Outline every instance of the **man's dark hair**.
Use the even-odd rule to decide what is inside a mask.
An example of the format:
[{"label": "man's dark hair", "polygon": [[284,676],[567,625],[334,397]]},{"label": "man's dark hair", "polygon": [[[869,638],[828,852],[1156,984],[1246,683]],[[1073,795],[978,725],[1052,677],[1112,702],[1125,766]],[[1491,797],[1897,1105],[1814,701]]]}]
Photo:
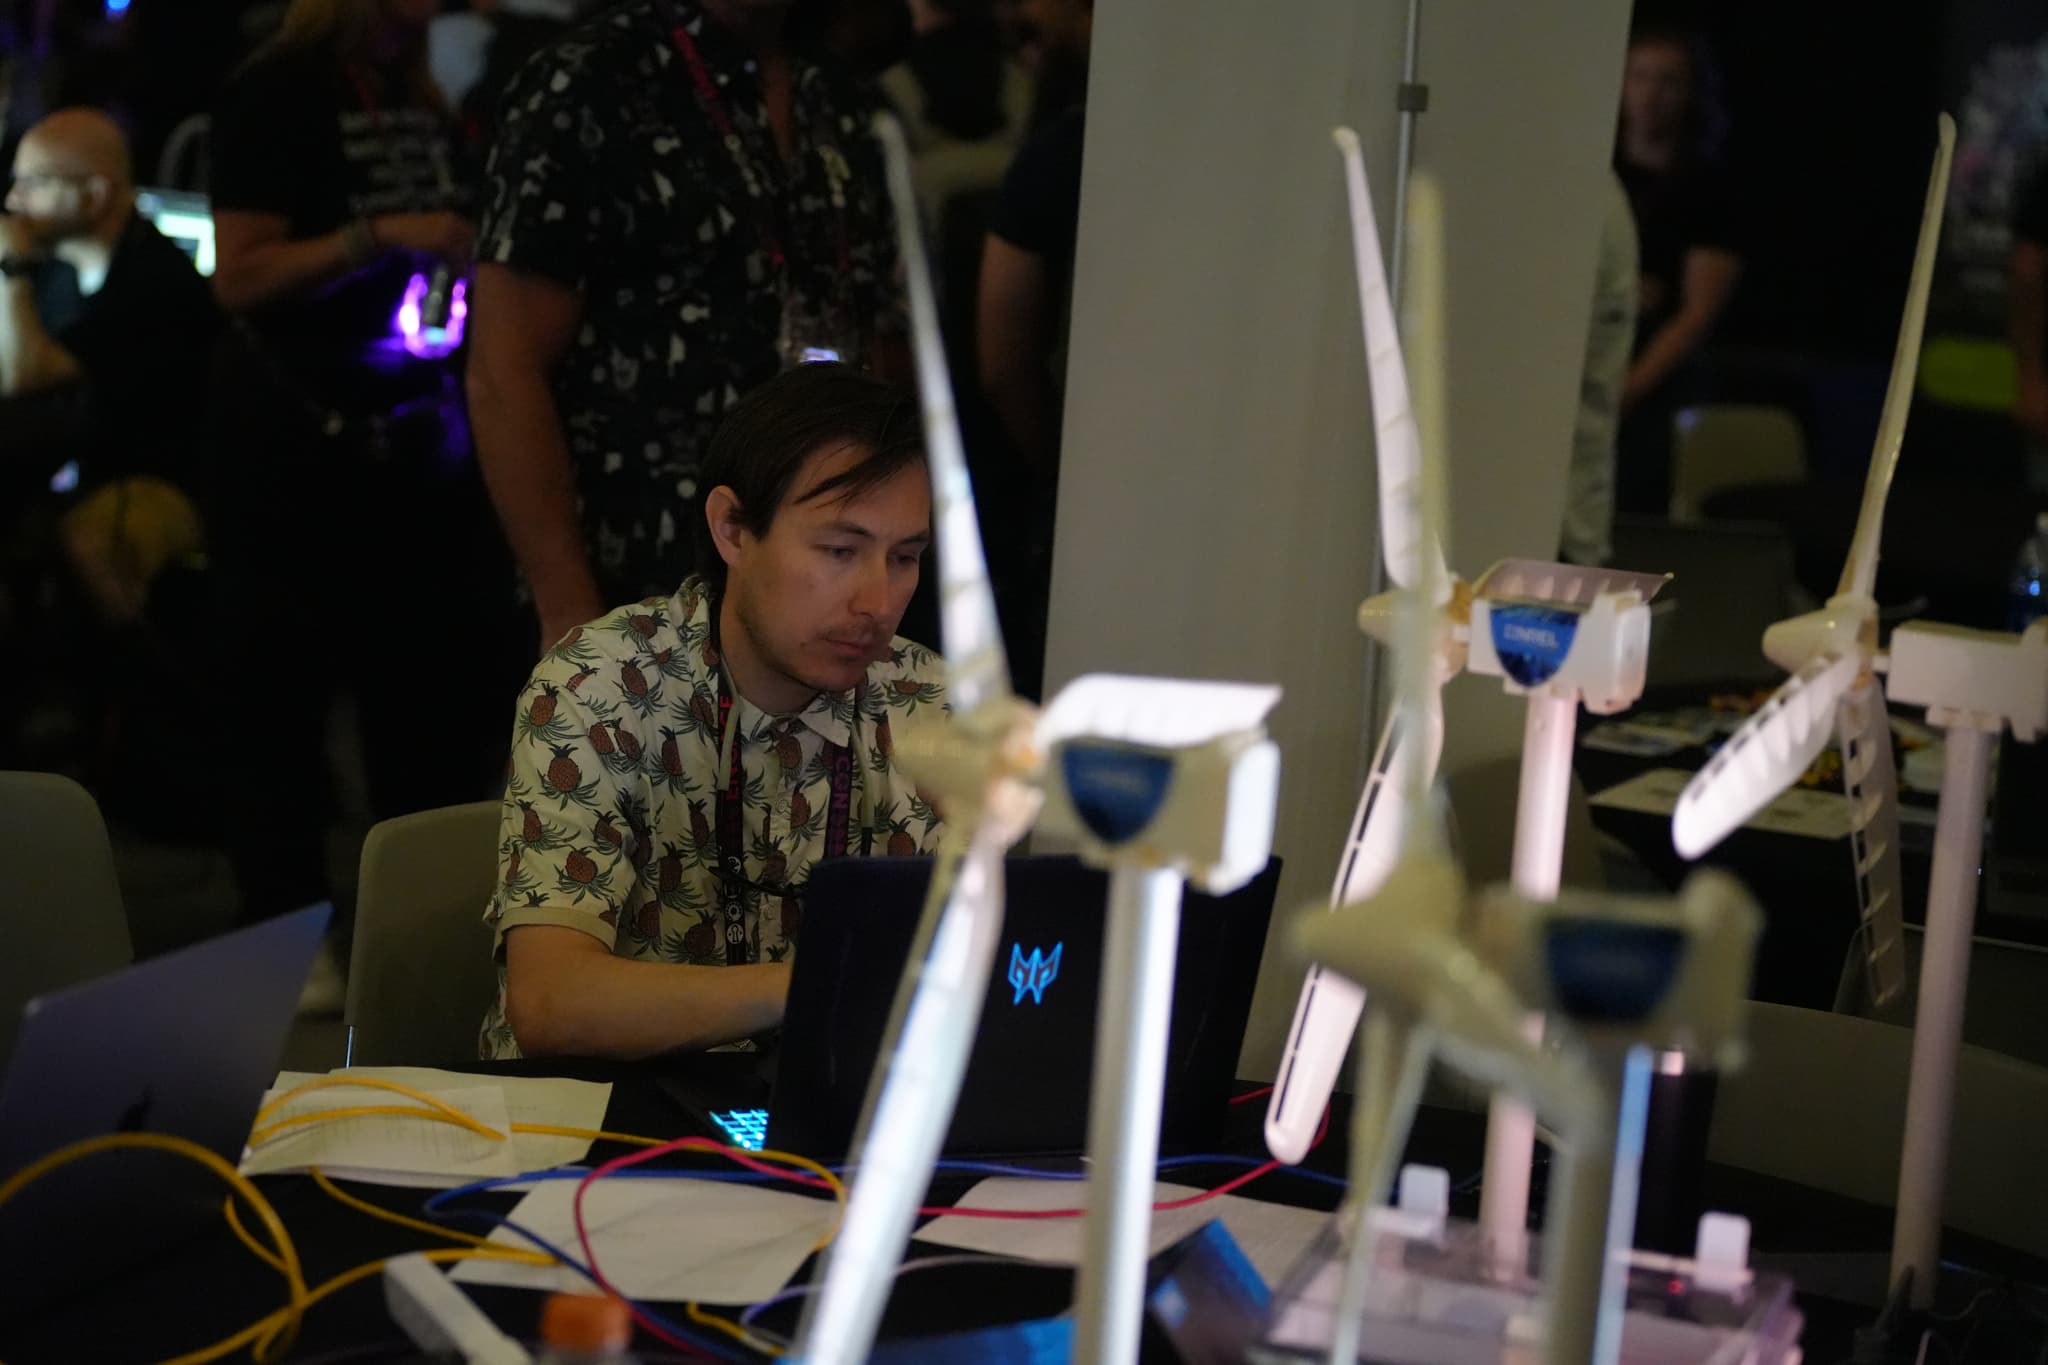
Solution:
[{"label": "man's dark hair", "polygon": [[[740,506],[740,521],[756,536],[765,535],[812,454],[853,444],[868,451],[867,458],[810,491],[805,500],[858,498],[924,458],[924,440],[917,406],[906,392],[850,365],[833,361],[801,364],[753,390],[729,411],[714,434],[699,481],[706,493],[722,485],[732,487]],[[708,532],[701,541],[700,571],[715,591],[723,591],[727,568]]]}]

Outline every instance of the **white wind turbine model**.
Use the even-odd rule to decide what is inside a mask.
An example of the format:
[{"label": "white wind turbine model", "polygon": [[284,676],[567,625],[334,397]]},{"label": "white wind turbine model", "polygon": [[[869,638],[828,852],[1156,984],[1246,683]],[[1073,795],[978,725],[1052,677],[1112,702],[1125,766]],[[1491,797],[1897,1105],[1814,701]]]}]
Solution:
[{"label": "white wind turbine model", "polygon": [[[1873,994],[1887,999],[1904,979],[1895,851],[1870,847],[1872,828],[1895,843],[1896,797],[1885,695],[1874,674],[1888,671],[1891,700],[1926,707],[1929,722],[1944,729],[1944,757],[1895,1220],[1891,1281],[1917,1310],[1932,1307],[1956,1063],[1963,1014],[1992,742],[2007,725],[2023,743],[2048,730],[2048,623],[2038,622],[2023,635],[1976,631],[1929,623],[1904,623],[1893,632],[1888,655],[1878,651],[1874,582],[1886,492],[1898,459],[1919,349],[1954,140],[1954,122],[1943,113],[1905,315],[1860,517],[1839,592],[1822,610],[1772,627],[1763,640],[1766,654],[1795,674],[1687,786],[1674,813],[1674,843],[1685,857],[1698,857],[1793,782],[1825,743],[1827,714],[1839,704],[1843,764],[1857,830],[1855,849]],[[1891,881],[1872,895],[1872,864],[1888,855]]]},{"label": "white wind turbine model", "polygon": [[[1292,937],[1311,963],[1283,1084],[1312,1085],[1315,1113],[1327,1099],[1349,1037],[1302,1036],[1305,1019],[1318,1031],[1353,1027],[1365,1003],[1352,1118],[1351,1183],[1341,1217],[1350,1243],[1327,1358],[1337,1365],[1357,1360],[1373,1239],[1372,1212],[1388,1193],[1431,1062],[1437,1055],[1492,1085],[1540,1097],[1561,1126],[1592,1110],[1590,1081],[1526,1037],[1524,1004],[1459,942],[1458,927],[1470,896],[1428,797],[1441,733],[1439,692],[1448,644],[1440,610],[1450,595],[1449,575],[1438,552],[1444,494],[1441,460],[1441,236],[1434,183],[1418,175],[1410,191],[1417,334],[1433,446],[1425,455],[1406,397],[1405,371],[1383,285],[1363,292],[1381,447],[1383,522],[1403,535],[1387,535],[1389,572],[1398,587],[1375,603],[1371,629],[1389,634],[1396,681],[1394,705],[1357,818],[1335,907],[1313,906],[1296,916]],[[1334,134],[1354,178],[1354,240],[1362,261],[1377,271],[1378,244],[1350,129]],[[1291,1098],[1277,1092],[1268,1120],[1269,1144]],[[1386,475],[1390,447],[1406,462],[1403,478]],[[1570,1181],[1562,1177],[1552,1192],[1559,1200]],[[1398,383],[1379,382],[1391,370]]]},{"label": "white wind turbine model", "polygon": [[1088,1143],[1093,1165],[1076,1338],[1079,1359],[1119,1364],[1136,1356],[1182,881],[1225,893],[1255,877],[1269,858],[1279,754],[1262,729],[1278,688],[1094,675],[1075,679],[1041,713],[1011,693],[951,391],[902,130],[887,114],[876,117],[907,280],[931,478],[951,716],[905,729],[896,756],[946,814],[946,831],[856,1134],[847,1210],[801,1324],[793,1359],[847,1365],[867,1360],[897,1267],[957,1102],[1002,931],[1003,855],[1031,827],[1050,784],[1054,810],[1082,839],[1084,857],[1113,869]]},{"label": "white wind turbine model", "polygon": [[[1347,1365],[1357,1359],[1376,1233],[1372,1214],[1391,1183],[1429,1065],[1439,1059],[1471,1079],[1538,1104],[1565,1139],[1546,1219],[1543,1359],[1556,1365],[1611,1365],[1619,1356],[1650,1046],[1692,1046],[1729,1061],[1744,996],[1758,915],[1739,886],[1720,873],[1701,874],[1675,903],[1578,894],[1541,904],[1502,889],[1474,895],[1448,851],[1440,820],[1430,806],[1426,766],[1407,756],[1383,775],[1380,800],[1394,807],[1402,834],[1393,868],[1371,895],[1336,907],[1306,907],[1293,919],[1293,941],[1307,956],[1367,990],[1349,1163],[1354,1176],[1341,1221],[1349,1244],[1329,1340],[1329,1360]],[[1424,556],[1415,585],[1396,592],[1393,617],[1397,723],[1409,734],[1426,727],[1440,654],[1437,565]],[[1431,435],[1443,428],[1432,404],[1441,399],[1441,233],[1434,183],[1418,176],[1411,194],[1417,312],[1412,336]],[[1434,440],[1418,452],[1417,477],[1402,486],[1410,525],[1436,538],[1444,499],[1441,458]],[[1532,1009],[1548,1010],[1563,1022],[1555,1049],[1531,1039],[1524,1023]]]},{"label": "white wind turbine model", "polygon": [[1899,457],[1913,391],[1953,151],[1954,123],[1942,113],[1905,309],[1857,526],[1836,593],[1822,609],[1770,626],[1763,638],[1763,653],[1792,675],[1684,788],[1673,814],[1673,841],[1682,856],[1697,859],[1794,783],[1825,745],[1831,729],[1838,735],[1852,820],[1852,844],[1869,996],[1875,1004],[1889,1001],[1904,984],[1895,773],[1884,692],[1876,678],[1878,610],[1873,596],[1887,497]]},{"label": "white wind turbine model", "polygon": [[961,441],[900,126],[886,114],[877,117],[907,279],[930,474],[951,719],[905,728],[896,756],[946,814],[945,833],[854,1142],[857,1164],[843,1221],[801,1323],[794,1357],[812,1362],[861,1362],[869,1353],[898,1263],[954,1110],[1003,926],[1003,856],[1029,828],[1039,808],[1034,709],[1012,694]]},{"label": "white wind turbine model", "polygon": [[[1360,799],[1331,900],[1339,906],[1369,894],[1384,879],[1400,846],[1402,816],[1387,781],[1413,750],[1426,783],[1433,775],[1442,745],[1441,685],[1463,668],[1501,678],[1508,691],[1528,697],[1513,857],[1514,885],[1530,899],[1547,900],[1557,893],[1578,705],[1605,714],[1624,709],[1640,695],[1646,670],[1649,625],[1648,602],[1663,586],[1664,576],[1523,560],[1502,561],[1469,586],[1448,574],[1436,535],[1419,520],[1416,500],[1421,454],[1358,141],[1351,129],[1334,133],[1343,158],[1374,415],[1383,555],[1395,590],[1413,591],[1426,581],[1437,616],[1431,686],[1412,717],[1391,714]],[[1363,993],[1338,975],[1315,968],[1305,980],[1265,1123],[1269,1150],[1292,1163],[1305,1155],[1357,1021]],[[1482,1220],[1504,1259],[1518,1260],[1525,1236],[1533,1121],[1523,1107],[1502,1101],[1491,1113]],[[1394,594],[1389,592],[1360,607],[1361,626],[1384,642]]]}]

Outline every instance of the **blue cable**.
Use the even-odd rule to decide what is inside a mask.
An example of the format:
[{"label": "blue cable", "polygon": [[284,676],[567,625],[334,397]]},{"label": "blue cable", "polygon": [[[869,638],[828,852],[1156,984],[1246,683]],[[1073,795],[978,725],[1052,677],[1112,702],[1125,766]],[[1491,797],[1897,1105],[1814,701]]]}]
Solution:
[{"label": "blue cable", "polygon": [[[425,1202],[424,1210],[431,1217],[447,1202],[471,1194],[515,1184],[566,1179],[582,1179],[585,1171],[552,1169],[478,1182],[438,1193]],[[947,1160],[935,1164],[940,1171],[1021,1178],[1071,1181],[1085,1180],[1085,1171],[1052,1171],[991,1162]],[[609,1175],[605,1179],[692,1179],[739,1183],[766,1183],[786,1178],[748,1171],[707,1171],[668,1168],[651,1170],[631,1169]],[[1221,1153],[1188,1155],[1163,1159],[1156,1164],[1161,1171],[1196,1165],[1219,1165],[1249,1167],[1265,1164],[1260,1158]],[[1346,1180],[1297,1166],[1283,1166],[1274,1171],[1340,1189],[1349,1187]],[[834,1173],[844,1175],[852,1167],[836,1167]]]},{"label": "blue cable", "polygon": [[[597,1286],[596,1276],[591,1267],[535,1233],[505,1216],[478,1210],[452,1210],[439,1216],[443,1218],[461,1218],[502,1228],[522,1238],[541,1251],[573,1269]],[[754,1359],[751,1355],[739,1354],[723,1342],[701,1335],[669,1319],[644,1302],[632,1300],[634,1307],[665,1331],[677,1338],[722,1360],[744,1362]],[[428,1200],[429,1211],[434,1212],[433,1206],[442,1196]],[[498,1181],[491,1184],[511,1183],[506,1181]]]},{"label": "blue cable", "polygon": [[[505,1229],[574,1270],[596,1285],[596,1275],[588,1265],[506,1216],[480,1210],[450,1210],[443,1207],[453,1200],[515,1184],[585,1178],[585,1170],[550,1169],[475,1182],[431,1195],[422,1206],[424,1214],[437,1220],[463,1219]],[[946,1160],[935,1163],[939,1171],[1076,1182],[1085,1179],[1085,1172],[1044,1170],[991,1162]],[[670,1168],[649,1170],[631,1169],[609,1174],[605,1179],[692,1179],[748,1183],[762,1183],[785,1178],[748,1171],[683,1170]],[[748,1361],[751,1357],[734,1353],[725,1343],[700,1335],[666,1318],[647,1304],[635,1300],[634,1305],[651,1320],[676,1337],[727,1361]],[[1261,1159],[1221,1153],[1170,1157],[1157,1163],[1160,1170],[1204,1164],[1251,1166],[1264,1165]],[[1300,1167],[1281,1167],[1276,1171],[1338,1188],[1346,1187],[1347,1181]],[[844,1174],[851,1167],[838,1167],[834,1174]]]}]

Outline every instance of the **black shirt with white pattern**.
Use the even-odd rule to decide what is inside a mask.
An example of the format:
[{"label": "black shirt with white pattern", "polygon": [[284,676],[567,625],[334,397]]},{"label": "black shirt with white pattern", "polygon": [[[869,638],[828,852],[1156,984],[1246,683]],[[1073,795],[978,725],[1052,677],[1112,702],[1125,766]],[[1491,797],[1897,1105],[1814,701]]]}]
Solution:
[{"label": "black shirt with white pattern", "polygon": [[[877,147],[868,128],[874,104],[848,77],[793,54],[795,154],[785,161],[777,149],[750,51],[688,0],[627,0],[579,26],[528,62],[506,93],[486,170],[478,257],[573,286],[582,296],[581,323],[551,381],[574,468],[585,541],[605,601],[665,593],[693,566],[702,527],[697,476],[715,424],[741,395],[779,372],[785,283],[809,312],[835,311],[850,322],[853,336],[819,340],[858,364],[878,333],[902,333],[892,222]],[[690,34],[739,145],[726,144],[670,31],[671,19]],[[774,264],[770,242],[781,244],[787,268]],[[843,208],[832,201],[835,173],[842,186]]]}]

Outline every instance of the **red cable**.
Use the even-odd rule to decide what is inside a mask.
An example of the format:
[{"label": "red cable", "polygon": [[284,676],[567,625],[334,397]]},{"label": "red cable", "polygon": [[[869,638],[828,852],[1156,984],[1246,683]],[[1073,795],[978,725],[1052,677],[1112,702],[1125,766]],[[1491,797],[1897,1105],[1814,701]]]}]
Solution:
[{"label": "red cable", "polygon": [[[583,1203],[589,1187],[604,1176],[662,1155],[685,1150],[706,1150],[718,1152],[751,1169],[774,1175],[785,1175],[784,1171],[755,1161],[737,1150],[701,1137],[685,1137],[654,1147],[646,1148],[608,1161],[594,1168],[579,1181],[572,1200],[572,1214],[581,1250],[592,1277],[602,1289],[625,1303],[635,1322],[663,1343],[696,1355],[711,1355],[702,1346],[667,1331],[648,1316],[626,1295],[610,1282],[601,1269],[585,1221]],[[824,1185],[814,1177],[805,1177],[811,1183]]]},{"label": "red cable", "polygon": [[1240,1104],[1253,1101],[1271,1094],[1275,1088],[1272,1084],[1234,1097],[1230,1100],[1230,1104]]}]

